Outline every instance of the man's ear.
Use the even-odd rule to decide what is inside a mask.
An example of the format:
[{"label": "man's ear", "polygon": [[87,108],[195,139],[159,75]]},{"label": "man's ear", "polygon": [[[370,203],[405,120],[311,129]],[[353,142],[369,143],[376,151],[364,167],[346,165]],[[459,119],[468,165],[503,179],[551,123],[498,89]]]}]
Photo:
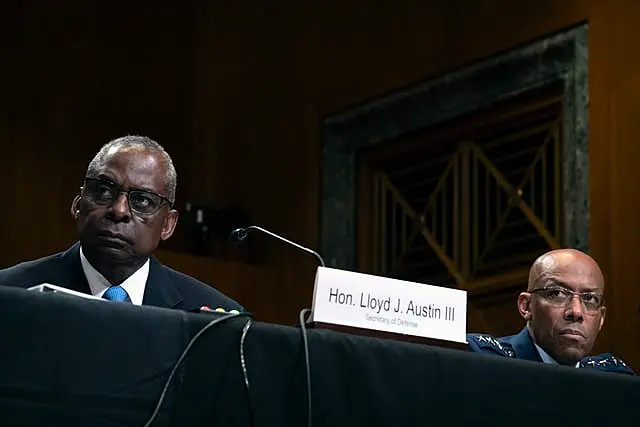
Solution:
[{"label": "man's ear", "polygon": [[602,306],[601,308],[601,312],[602,312],[600,321],[598,330],[600,331],[602,328],[605,320],[606,310],[606,306]]},{"label": "man's ear", "polygon": [[79,215],[80,211],[79,210],[79,203],[81,199],[80,195],[76,195],[73,200],[70,209],[71,214],[74,219],[77,219]]},{"label": "man's ear", "polygon": [[527,292],[523,292],[519,294],[517,301],[518,310],[521,316],[524,320],[529,321],[532,315],[531,312],[531,301],[532,295]]},{"label": "man's ear", "polygon": [[161,240],[166,240],[170,238],[174,231],[178,220],[179,214],[177,210],[171,209],[165,219],[162,228],[160,236]]}]

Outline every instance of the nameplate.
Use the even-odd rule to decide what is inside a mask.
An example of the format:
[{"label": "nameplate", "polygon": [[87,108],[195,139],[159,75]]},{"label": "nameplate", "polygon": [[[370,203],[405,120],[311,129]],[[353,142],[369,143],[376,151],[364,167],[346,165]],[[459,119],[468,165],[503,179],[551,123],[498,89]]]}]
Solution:
[{"label": "nameplate", "polygon": [[311,321],[315,322],[341,325],[463,343],[466,343],[466,333],[467,295],[466,291],[400,280],[324,267],[319,267],[316,274],[312,308]]}]

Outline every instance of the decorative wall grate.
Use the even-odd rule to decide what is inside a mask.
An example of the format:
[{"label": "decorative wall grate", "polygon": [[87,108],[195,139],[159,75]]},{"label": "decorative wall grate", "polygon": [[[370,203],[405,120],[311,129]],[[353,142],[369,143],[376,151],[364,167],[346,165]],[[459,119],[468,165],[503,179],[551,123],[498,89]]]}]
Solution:
[{"label": "decorative wall grate", "polygon": [[562,244],[562,210],[561,117],[556,113],[505,129],[449,145],[453,149],[443,152],[426,151],[403,156],[402,160],[388,161],[373,173],[373,270],[378,274],[422,282],[446,284],[469,289],[503,275],[523,276],[538,255]]},{"label": "decorative wall grate", "polygon": [[[358,196],[357,158],[362,150],[398,142],[407,135],[521,96],[530,91],[556,84],[561,86],[562,118],[560,129],[562,169],[561,208],[563,220],[561,229],[563,245],[588,251],[589,233],[588,72],[588,23],[582,23],[577,26],[456,70],[452,70],[446,74],[358,105],[354,105],[325,117],[323,126],[321,216],[321,252],[331,267],[372,271],[368,253],[373,245],[361,232],[363,206]],[[497,256],[502,236],[496,236],[495,244],[490,245],[494,252],[485,255],[484,264],[491,266],[490,259]],[[490,151],[477,138],[465,138],[458,142],[471,141],[495,164]],[[558,238],[558,231],[552,228],[551,213],[543,220],[541,212],[537,216],[553,237]],[[502,166],[495,165],[514,189],[520,184],[515,178],[507,175]],[[395,176],[383,169],[393,186],[402,187]],[[423,214],[426,203],[413,207],[418,217]],[[472,263],[467,263],[468,274],[476,273]],[[519,214],[522,209],[512,209],[511,215]],[[535,209],[542,209],[541,202],[536,201]],[[534,224],[528,219],[523,225],[529,227]],[[463,263],[455,270],[464,273]],[[426,187],[421,194],[432,194]],[[458,146],[445,155],[452,156]],[[479,228],[479,247],[483,235]],[[510,234],[514,236],[519,232],[514,228]],[[452,283],[453,278],[449,275],[447,280]]]}]

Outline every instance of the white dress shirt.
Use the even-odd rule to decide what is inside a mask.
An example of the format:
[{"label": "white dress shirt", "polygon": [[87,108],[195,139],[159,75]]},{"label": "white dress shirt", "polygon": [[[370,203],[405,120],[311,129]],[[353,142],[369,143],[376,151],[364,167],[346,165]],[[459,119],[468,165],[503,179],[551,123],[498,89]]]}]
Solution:
[{"label": "white dress shirt", "polygon": [[[148,259],[141,267],[124,281],[120,286],[125,289],[131,301],[135,305],[142,305],[145,288],[149,272],[150,262]],[[107,279],[92,266],[86,258],[80,246],[80,257],[83,270],[93,296],[101,297],[108,288],[112,286]]]}]

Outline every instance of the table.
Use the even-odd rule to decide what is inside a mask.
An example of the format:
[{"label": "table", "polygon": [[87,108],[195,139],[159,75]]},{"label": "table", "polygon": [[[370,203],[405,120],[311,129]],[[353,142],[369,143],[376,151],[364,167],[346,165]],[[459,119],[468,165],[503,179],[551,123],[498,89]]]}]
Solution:
[{"label": "table", "polygon": [[[368,337],[355,336],[313,328],[307,331],[310,355],[313,426],[368,426],[407,425],[435,426],[558,425],[634,425],[640,417],[640,378],[588,371]],[[210,315],[81,299],[63,295],[37,294],[19,289],[0,287],[0,426],[36,425],[93,426],[143,426],[150,416],[173,367],[190,340],[214,318]],[[248,391],[240,359],[240,342],[247,319],[233,318],[209,328],[196,342],[177,371],[153,426],[306,426],[307,409],[305,365],[300,328],[256,322],[248,329],[243,347],[249,387]]]}]

